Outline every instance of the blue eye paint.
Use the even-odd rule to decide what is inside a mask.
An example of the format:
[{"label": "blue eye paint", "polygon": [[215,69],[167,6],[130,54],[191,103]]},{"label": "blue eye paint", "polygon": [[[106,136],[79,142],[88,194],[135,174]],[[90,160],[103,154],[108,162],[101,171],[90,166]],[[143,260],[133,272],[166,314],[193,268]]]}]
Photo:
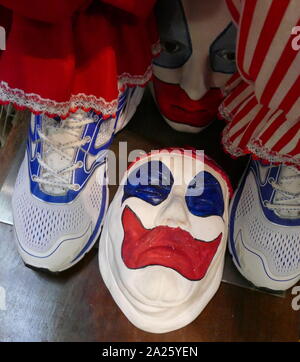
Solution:
[{"label": "blue eye paint", "polygon": [[228,74],[232,74],[237,71],[236,60],[236,47],[237,29],[233,23],[230,23],[227,27],[217,38],[213,43],[210,48],[209,52],[211,69],[215,72],[218,72]]},{"label": "blue eye paint", "polygon": [[192,45],[187,22],[182,4],[180,0],[159,0],[156,5],[156,15],[158,28],[162,47],[162,51],[158,57],[154,59],[154,64],[164,68],[178,68],[184,65],[192,55]]},{"label": "blue eye paint", "polygon": [[200,171],[189,184],[185,198],[187,206],[189,210],[193,215],[201,217],[206,217],[216,215],[223,217],[224,209],[224,203],[222,190],[220,185],[218,181],[214,176],[209,173],[205,171]]},{"label": "blue eye paint", "polygon": [[127,199],[131,197],[135,197],[139,198],[148,203],[154,206],[158,205],[162,202],[166,200],[170,193],[174,183],[174,179],[171,172],[167,166],[160,161],[151,161],[142,165],[131,173],[128,178],[124,187],[124,194],[122,199],[122,203]]}]

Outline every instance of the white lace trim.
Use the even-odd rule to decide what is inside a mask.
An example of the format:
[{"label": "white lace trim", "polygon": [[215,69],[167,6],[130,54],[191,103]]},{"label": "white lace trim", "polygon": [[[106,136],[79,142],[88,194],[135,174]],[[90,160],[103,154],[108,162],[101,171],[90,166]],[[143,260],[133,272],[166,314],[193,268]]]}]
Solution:
[{"label": "white lace trim", "polygon": [[[230,136],[229,131],[232,123],[230,123],[223,129],[222,143],[225,151],[235,158],[251,153],[260,159],[265,160],[271,163],[278,163],[296,166],[299,170],[300,166],[300,156],[292,156],[288,154],[284,154],[279,152],[274,152],[273,150],[262,145],[259,139],[253,139],[249,141],[245,149],[240,148],[230,140]],[[219,108],[219,112],[222,117],[228,122],[232,121],[232,115],[228,108],[222,103]]]},{"label": "white lace trim", "polygon": [[227,121],[231,121],[232,119],[231,113],[228,109],[228,108],[224,106],[223,102],[222,102],[218,109],[219,113],[223,119],[224,118]]},{"label": "white lace trim", "polygon": [[264,146],[260,145],[259,146],[259,141],[253,141],[249,143],[247,147],[250,152],[253,153],[262,159],[267,160],[272,163],[279,163],[288,165],[292,165],[300,169],[300,156],[292,156],[288,154],[283,154],[278,152],[274,152],[274,151]]},{"label": "white lace trim", "polygon": [[[28,108],[34,113],[44,113],[50,116],[53,115],[57,115],[63,117],[79,108],[86,109],[91,109],[106,116],[112,115],[116,113],[118,105],[118,98],[108,102],[104,98],[82,93],[75,95],[71,95],[70,100],[65,102],[57,102],[54,100],[43,98],[37,94],[33,93],[27,93],[20,89],[10,87],[8,83],[4,81],[0,81],[0,102],[5,104],[8,103],[12,103],[15,107],[23,109]],[[126,73],[121,74],[118,78],[118,86],[119,96],[125,91],[126,87],[139,86],[144,87],[152,77],[152,64],[147,69],[144,75],[133,75]]]},{"label": "white lace trim", "polygon": [[258,142],[260,140],[250,140],[247,145],[245,149],[239,147],[231,141],[228,132],[230,128],[230,124],[228,124],[223,131],[222,143],[225,151],[235,158],[249,154],[253,154],[258,158],[266,161],[270,163],[292,165],[300,169],[300,156],[292,156],[288,154],[278,153],[280,152],[275,152],[271,149],[266,147]]},{"label": "white lace trim", "polygon": [[152,55],[154,56],[158,56],[161,52],[162,51],[161,40],[158,40],[157,42],[152,45]]},{"label": "white lace trim", "polygon": [[245,152],[240,148],[235,145],[234,146],[232,141],[230,141],[230,137],[228,133],[228,131],[230,128],[230,124],[229,124],[224,128],[222,138],[222,143],[225,150],[227,152],[235,158],[245,155]]}]

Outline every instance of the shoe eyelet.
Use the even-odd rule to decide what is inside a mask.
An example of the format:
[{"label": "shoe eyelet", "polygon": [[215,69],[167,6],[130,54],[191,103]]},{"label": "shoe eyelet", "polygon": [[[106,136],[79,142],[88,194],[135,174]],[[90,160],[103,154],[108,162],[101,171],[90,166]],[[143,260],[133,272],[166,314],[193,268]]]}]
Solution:
[{"label": "shoe eyelet", "polygon": [[87,143],[91,142],[91,138],[92,137],[89,136],[85,137],[86,144]]},{"label": "shoe eyelet", "polygon": [[77,167],[80,168],[82,168],[84,164],[83,163],[82,161],[78,161],[77,163]]},{"label": "shoe eyelet", "polygon": [[74,192],[75,191],[79,191],[80,187],[80,185],[79,184],[75,184],[73,187]]},{"label": "shoe eyelet", "polygon": [[276,180],[272,177],[271,176],[268,180],[268,182],[272,187],[273,185],[275,181]]},{"label": "shoe eyelet", "polygon": [[264,200],[263,203],[264,207],[268,207],[269,203],[269,201],[268,200]]}]

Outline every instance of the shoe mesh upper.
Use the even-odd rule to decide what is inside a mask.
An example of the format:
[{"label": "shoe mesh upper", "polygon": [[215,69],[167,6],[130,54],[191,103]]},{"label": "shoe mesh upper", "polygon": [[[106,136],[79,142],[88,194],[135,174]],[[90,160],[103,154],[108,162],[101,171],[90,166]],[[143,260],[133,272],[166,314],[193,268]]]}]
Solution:
[{"label": "shoe mesh upper", "polygon": [[236,218],[238,219],[242,217],[246,217],[247,215],[251,214],[253,208],[254,202],[254,197],[253,192],[251,188],[247,188],[243,190],[243,192],[241,200],[241,206],[237,208],[236,214]]},{"label": "shoe mesh upper", "polygon": [[285,276],[300,272],[300,227],[288,227],[277,224],[268,220],[264,214],[260,203],[255,180],[251,172],[247,179],[239,202],[237,206],[235,217],[235,234],[241,229],[242,233],[243,242],[255,252],[256,251],[267,259],[268,267],[275,275]]},{"label": "shoe mesh upper", "polygon": [[257,218],[252,218],[249,224],[249,234],[255,246],[267,253],[274,262],[274,266],[277,272],[282,275],[291,273],[300,267],[300,243],[299,232],[286,234],[273,229],[271,225],[267,225]]},{"label": "shoe mesh upper", "polygon": [[95,182],[94,182],[91,187],[90,195],[90,202],[91,206],[95,209],[99,209],[101,203],[102,197],[102,187],[99,183]]},{"label": "shoe mesh upper", "polygon": [[30,191],[29,186],[27,159],[25,158],[19,172],[16,182],[13,197],[13,204],[14,220],[20,244],[26,249],[38,252],[47,252],[60,238],[65,239],[71,238],[75,235],[82,235],[91,223],[93,228],[97,221],[102,201],[102,190],[103,186],[98,181],[103,175],[99,169],[105,166],[100,166],[94,173],[89,181],[84,188],[73,202],[68,204],[53,204],[42,201],[33,196]]},{"label": "shoe mesh upper", "polygon": [[85,218],[85,211],[83,205],[79,204],[75,209],[70,210],[66,208],[62,207],[56,210],[52,210],[46,207],[40,207],[34,204],[26,194],[21,194],[16,200],[16,215],[19,220],[22,220],[23,228],[23,235],[22,240],[28,248],[40,251],[45,251],[50,245],[52,240],[57,240],[62,234],[72,234],[72,232],[78,228],[78,225],[83,225]]}]

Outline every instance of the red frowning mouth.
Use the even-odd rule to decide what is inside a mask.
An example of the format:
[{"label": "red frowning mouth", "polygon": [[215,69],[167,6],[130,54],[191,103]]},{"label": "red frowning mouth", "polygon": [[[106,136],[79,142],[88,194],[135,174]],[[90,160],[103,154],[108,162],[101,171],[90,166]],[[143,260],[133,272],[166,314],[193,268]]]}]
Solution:
[{"label": "red frowning mouth", "polygon": [[154,76],[153,82],[156,100],[163,115],[171,121],[195,127],[203,127],[208,125],[218,115],[218,108],[224,98],[220,89],[215,88],[210,90],[199,100],[195,101],[189,98],[185,91],[177,84],[170,84],[162,81],[155,77]]},{"label": "red frowning mouth", "polygon": [[200,280],[205,276],[208,269],[222,239],[222,232],[216,239],[209,242],[198,240],[192,237],[190,233],[179,228],[172,228],[165,226],[160,226],[153,229],[145,229],[143,225],[135,213],[129,207],[125,207],[122,216],[122,221],[124,232],[124,237],[122,245],[122,258],[126,266],[130,269],[137,269],[153,265],[158,265],[170,268],[176,271],[186,278],[193,281]]}]

